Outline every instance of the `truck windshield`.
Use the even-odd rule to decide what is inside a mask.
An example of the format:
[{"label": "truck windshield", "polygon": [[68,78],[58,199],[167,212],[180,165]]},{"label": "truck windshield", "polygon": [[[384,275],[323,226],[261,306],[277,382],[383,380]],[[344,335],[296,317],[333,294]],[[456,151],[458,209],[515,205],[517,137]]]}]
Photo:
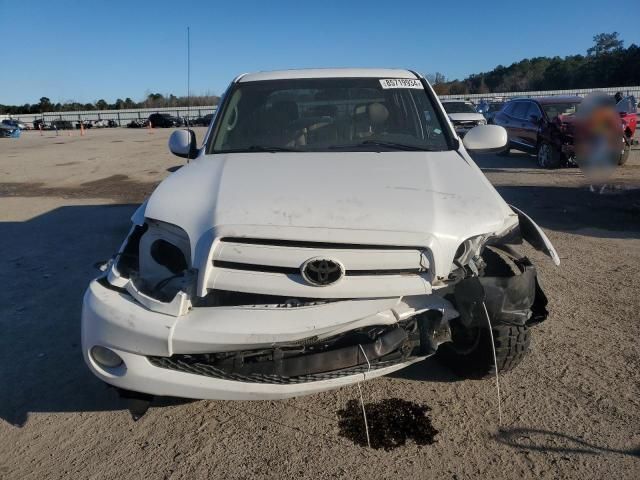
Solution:
[{"label": "truck windshield", "polygon": [[278,151],[312,151],[413,150],[445,150],[449,149],[445,130],[434,110],[433,104],[418,80],[403,81],[372,78],[329,78],[325,79],[297,79],[238,82],[226,96],[212,136],[207,148],[207,153]]},{"label": "truck windshield", "polygon": [[542,107],[546,114],[549,119],[553,119],[560,115],[570,115],[575,113],[578,103],[557,103],[553,104],[543,104]]}]

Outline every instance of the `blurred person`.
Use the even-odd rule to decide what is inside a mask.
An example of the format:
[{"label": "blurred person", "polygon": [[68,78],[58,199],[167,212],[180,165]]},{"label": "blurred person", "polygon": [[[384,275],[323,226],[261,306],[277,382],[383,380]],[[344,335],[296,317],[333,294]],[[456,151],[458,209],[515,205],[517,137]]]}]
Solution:
[{"label": "blurred person", "polygon": [[607,181],[613,173],[617,165],[620,154],[620,118],[615,109],[614,99],[602,92],[595,92],[588,95],[579,106],[576,112],[576,161],[591,184],[591,191],[598,189],[601,193],[606,186]]}]

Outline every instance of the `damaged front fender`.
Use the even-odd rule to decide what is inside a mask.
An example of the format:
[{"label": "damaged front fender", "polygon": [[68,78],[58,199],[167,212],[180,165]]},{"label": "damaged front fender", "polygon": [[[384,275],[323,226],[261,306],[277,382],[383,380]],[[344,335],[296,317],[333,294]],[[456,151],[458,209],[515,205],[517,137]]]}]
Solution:
[{"label": "damaged front fender", "polygon": [[560,266],[560,259],[550,240],[539,226],[525,213],[513,205],[509,205],[512,210],[518,215],[520,230],[523,239],[525,240],[533,247],[537,250],[541,251],[551,258],[556,266]]},{"label": "damaged front fender", "polygon": [[483,303],[486,308],[493,325],[503,324],[521,326],[526,325],[530,326],[544,321],[548,317],[547,298],[539,284],[536,270],[528,258],[517,254],[514,250],[505,245],[499,247],[504,254],[508,255],[520,271],[520,274],[511,276],[473,276],[459,282],[454,289],[455,302],[459,312],[462,323],[467,327],[476,326],[486,327],[486,317],[484,312]]}]

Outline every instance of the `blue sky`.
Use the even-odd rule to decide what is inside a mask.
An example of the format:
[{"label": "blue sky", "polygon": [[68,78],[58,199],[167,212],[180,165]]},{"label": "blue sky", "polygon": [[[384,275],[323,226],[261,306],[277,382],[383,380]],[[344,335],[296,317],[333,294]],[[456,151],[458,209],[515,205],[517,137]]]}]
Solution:
[{"label": "blue sky", "polygon": [[232,78],[241,72],[299,67],[362,66],[408,67],[425,73],[441,71],[449,78],[462,78],[471,73],[489,70],[499,64],[507,65],[526,57],[584,54],[596,33],[618,31],[627,46],[632,43],[640,44],[640,16],[623,14],[624,8],[605,7],[602,0],[513,2],[491,1],[364,1],[348,0],[248,1],[114,1],[68,0],[42,1],[0,0],[0,29],[3,45],[0,79],[0,104],[36,103],[42,95],[55,102],[71,100],[90,103],[101,98],[111,102],[128,96],[139,101],[150,91],[182,95],[186,93],[186,26],[191,28],[192,93],[221,93]]}]

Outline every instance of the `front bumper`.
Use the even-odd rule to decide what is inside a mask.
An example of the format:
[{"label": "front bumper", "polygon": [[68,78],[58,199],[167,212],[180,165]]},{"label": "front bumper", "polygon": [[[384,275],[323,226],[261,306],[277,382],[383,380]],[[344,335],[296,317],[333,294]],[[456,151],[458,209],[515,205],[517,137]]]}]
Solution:
[{"label": "front bumper", "polygon": [[[182,356],[273,347],[279,344],[326,338],[368,326],[391,326],[428,310],[438,310],[445,321],[459,315],[447,301],[435,294],[412,297],[339,301],[299,308],[280,308],[260,306],[196,308],[185,315],[177,317],[151,311],[141,306],[127,293],[111,287],[103,280],[94,280],[89,286],[84,298],[82,314],[82,346],[85,362],[98,378],[119,388],[156,395],[176,396],[188,398],[239,400],[288,398],[333,389],[390,373],[425,358],[427,354],[416,355],[372,366],[363,366],[331,375],[311,377],[291,382],[275,381],[246,381],[230,375],[213,375],[201,370],[180,367],[181,363],[172,359]],[[117,368],[105,368],[96,362],[90,352],[93,346],[107,347],[119,355],[125,363]]]}]

